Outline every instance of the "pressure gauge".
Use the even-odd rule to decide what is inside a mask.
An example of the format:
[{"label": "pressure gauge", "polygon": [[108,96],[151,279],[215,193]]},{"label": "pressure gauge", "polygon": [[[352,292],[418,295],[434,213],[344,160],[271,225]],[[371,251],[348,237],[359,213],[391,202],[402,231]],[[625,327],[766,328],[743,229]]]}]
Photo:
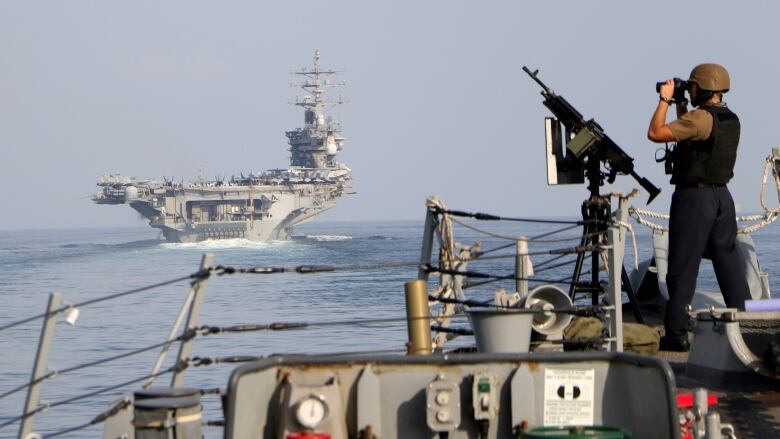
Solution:
[{"label": "pressure gauge", "polygon": [[296,419],[301,426],[309,429],[313,429],[320,425],[326,417],[328,413],[328,406],[323,396],[311,394],[301,399],[297,404],[295,411]]}]

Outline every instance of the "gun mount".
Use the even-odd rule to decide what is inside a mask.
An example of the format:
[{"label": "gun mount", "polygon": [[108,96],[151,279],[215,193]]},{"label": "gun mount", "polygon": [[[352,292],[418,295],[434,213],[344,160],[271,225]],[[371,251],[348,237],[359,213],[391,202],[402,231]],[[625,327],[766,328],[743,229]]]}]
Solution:
[{"label": "gun mount", "polygon": [[[604,184],[604,179],[613,184],[617,175],[631,175],[649,194],[648,205],[661,191],[653,183],[637,174],[634,168],[633,159],[610,138],[599,124],[592,119],[587,120],[565,99],[554,92],[538,78],[538,70],[532,72],[524,65],[523,70],[542,87],[543,103],[556,117],[546,119],[548,159],[554,156],[556,168],[553,175],[548,175],[548,183],[557,184],[559,179],[564,183],[583,183],[583,175],[587,175],[589,182],[589,189],[594,196],[598,196],[599,187]],[[564,157],[562,145],[562,138],[567,139],[566,148],[568,152]],[[561,138],[561,123],[566,129],[566,134]],[[602,170],[601,163],[605,163],[606,171]]]},{"label": "gun mount", "polygon": [[[583,183],[586,176],[591,197],[583,202],[581,209],[583,221],[583,233],[580,245],[590,243],[597,248],[611,216],[610,198],[600,196],[599,191],[605,180],[612,184],[618,174],[632,176],[649,194],[648,205],[661,191],[648,180],[638,175],[634,169],[633,159],[615,143],[593,119],[587,120],[564,98],[556,94],[538,78],[538,70],[532,72],[524,65],[523,70],[542,87],[543,104],[556,116],[545,120],[547,142],[548,184],[564,184]],[[577,293],[583,292],[591,295],[593,304],[597,305],[599,295],[605,291],[599,279],[599,269],[590,269],[591,277],[589,285],[577,285],[580,279],[585,258],[585,253],[579,253],[576,261],[569,295],[573,302]],[[622,267],[620,278],[623,289],[627,294],[632,305],[637,322],[644,323],[632,286],[628,281],[626,269]],[[599,267],[600,251],[590,251],[591,267]],[[564,155],[563,144],[564,137],[566,141],[566,152]],[[567,130],[561,135],[561,125]]]}]

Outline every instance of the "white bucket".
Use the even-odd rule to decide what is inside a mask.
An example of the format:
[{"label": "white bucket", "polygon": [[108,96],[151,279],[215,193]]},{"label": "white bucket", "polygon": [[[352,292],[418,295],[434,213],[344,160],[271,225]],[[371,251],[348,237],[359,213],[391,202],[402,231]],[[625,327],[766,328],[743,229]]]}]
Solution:
[{"label": "white bucket", "polygon": [[477,345],[478,351],[482,353],[528,353],[529,349],[532,330],[533,314],[514,312],[510,310],[494,309],[470,309],[469,314]]}]

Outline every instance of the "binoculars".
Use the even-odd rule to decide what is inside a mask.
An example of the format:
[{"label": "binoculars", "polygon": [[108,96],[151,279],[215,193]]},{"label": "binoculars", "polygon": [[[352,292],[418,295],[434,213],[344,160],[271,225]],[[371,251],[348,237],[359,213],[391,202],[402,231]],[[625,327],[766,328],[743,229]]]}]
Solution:
[{"label": "binoculars", "polygon": [[[690,85],[689,81],[684,80],[680,78],[673,78],[674,85],[674,89],[673,98],[676,102],[686,102],[685,91],[689,89]],[[656,82],[656,92],[660,93],[660,87],[666,83],[664,82]]]}]

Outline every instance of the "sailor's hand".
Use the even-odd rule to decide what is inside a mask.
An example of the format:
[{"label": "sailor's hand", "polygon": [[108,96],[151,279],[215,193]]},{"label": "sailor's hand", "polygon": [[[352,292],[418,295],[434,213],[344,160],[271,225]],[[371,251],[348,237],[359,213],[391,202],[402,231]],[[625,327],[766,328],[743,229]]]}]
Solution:
[{"label": "sailor's hand", "polygon": [[661,98],[668,99],[672,99],[674,92],[674,81],[669,78],[660,88],[659,94]]}]

